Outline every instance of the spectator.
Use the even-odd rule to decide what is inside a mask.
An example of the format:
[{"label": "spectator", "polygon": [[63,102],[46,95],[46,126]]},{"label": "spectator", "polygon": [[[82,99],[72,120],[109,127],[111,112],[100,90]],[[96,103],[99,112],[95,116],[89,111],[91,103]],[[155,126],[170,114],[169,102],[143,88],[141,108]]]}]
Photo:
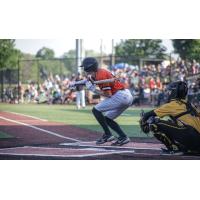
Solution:
[{"label": "spectator", "polygon": [[[86,104],[85,106],[85,93],[84,86],[82,85],[77,85],[76,88],[76,103],[77,109],[78,109],[82,108],[80,107],[85,108]],[[76,78],[75,81],[79,81],[84,79],[80,73],[78,73]]]}]

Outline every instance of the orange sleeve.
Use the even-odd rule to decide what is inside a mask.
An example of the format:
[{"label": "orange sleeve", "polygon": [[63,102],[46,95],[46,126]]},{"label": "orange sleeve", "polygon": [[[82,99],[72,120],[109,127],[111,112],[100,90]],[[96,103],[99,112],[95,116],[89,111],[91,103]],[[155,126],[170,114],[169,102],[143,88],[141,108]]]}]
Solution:
[{"label": "orange sleeve", "polygon": [[[102,83],[104,84],[99,84],[99,88],[106,94],[110,95],[112,94],[111,89],[111,87],[113,83]],[[113,76],[110,72],[106,70],[102,70],[98,75],[98,80],[103,80],[113,78]]]}]

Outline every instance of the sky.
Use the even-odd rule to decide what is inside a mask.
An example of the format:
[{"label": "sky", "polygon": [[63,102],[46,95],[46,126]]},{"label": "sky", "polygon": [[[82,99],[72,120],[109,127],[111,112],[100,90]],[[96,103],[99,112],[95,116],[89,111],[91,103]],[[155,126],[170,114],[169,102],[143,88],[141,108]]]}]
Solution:
[{"label": "sky", "polygon": [[[36,54],[37,51],[43,47],[46,47],[54,50],[56,58],[57,57],[61,57],[64,53],[69,51],[71,49],[75,49],[75,39],[16,39],[15,43],[15,47],[19,49],[23,52],[25,53]],[[100,53],[100,49],[101,39],[84,39],[83,42],[84,48],[88,50],[93,50]],[[112,45],[112,40],[110,39],[102,39],[103,46],[103,52],[107,53],[107,54],[111,53]],[[168,53],[172,51],[173,49],[172,45],[170,40],[165,39],[164,41],[163,39],[163,44],[167,47],[167,51]],[[121,40],[119,39],[114,39],[115,43],[119,42]]]}]

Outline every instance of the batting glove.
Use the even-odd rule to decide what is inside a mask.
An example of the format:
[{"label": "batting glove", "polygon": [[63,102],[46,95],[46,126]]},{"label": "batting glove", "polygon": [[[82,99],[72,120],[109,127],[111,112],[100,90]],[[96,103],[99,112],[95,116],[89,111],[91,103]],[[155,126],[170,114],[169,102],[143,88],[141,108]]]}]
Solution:
[{"label": "batting glove", "polygon": [[75,82],[71,82],[69,85],[70,90],[71,89],[74,89],[75,87]]}]

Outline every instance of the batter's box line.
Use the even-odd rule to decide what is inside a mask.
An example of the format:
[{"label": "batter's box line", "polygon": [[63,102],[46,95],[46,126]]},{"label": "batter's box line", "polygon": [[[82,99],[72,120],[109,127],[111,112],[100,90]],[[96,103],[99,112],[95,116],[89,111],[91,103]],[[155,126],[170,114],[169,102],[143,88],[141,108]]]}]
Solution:
[{"label": "batter's box line", "polygon": [[33,116],[26,114],[14,112],[8,111],[4,111],[4,112],[13,114],[21,116],[27,117],[38,120],[46,122],[48,122],[48,120],[47,119],[43,119],[35,116]]},{"label": "batter's box line", "polygon": [[[31,146],[24,146],[22,147],[15,147],[18,148],[25,148],[36,149],[40,150],[38,149],[53,150],[63,150],[63,148],[53,147],[43,147],[37,146],[39,147]],[[90,148],[86,148],[83,150],[98,151],[112,152],[116,152],[117,150],[108,149],[102,148],[98,148],[88,147]],[[82,151],[82,149],[80,148],[78,149],[75,150],[77,151]],[[134,152],[134,150],[130,151],[132,150],[128,150],[131,152]],[[121,152],[125,152],[123,151],[121,150]],[[9,149],[11,148],[6,148]]]},{"label": "batter's box line", "polygon": [[[1,152],[0,150],[0,155],[4,155],[17,156],[33,156],[38,157],[36,156],[41,157],[56,157],[60,158],[58,157],[67,158],[81,158],[90,157],[99,156],[108,155],[121,154],[130,153],[134,153],[134,151],[109,151],[108,153],[108,151],[100,153],[92,153],[80,155],[81,154],[77,155],[67,155],[59,154],[61,155],[55,154],[48,154],[32,153],[24,153],[8,152]],[[24,147],[10,148],[6,148],[9,149],[14,149],[27,148],[28,146]],[[49,148],[41,147],[40,150],[41,148],[44,149],[51,149]],[[32,148],[38,148],[36,147],[29,147]],[[58,147],[57,149],[59,149]]]},{"label": "batter's box line", "polygon": [[[53,157],[72,158],[82,158],[96,156],[106,155],[123,154],[127,154],[125,153],[131,154],[137,156],[146,156],[150,157],[161,156],[161,158],[164,157],[179,157],[184,159],[191,158],[191,156],[184,155],[183,156],[169,155],[163,155],[159,153],[136,152],[132,150],[122,151],[118,151],[106,150],[106,152],[98,153],[93,153],[81,155],[68,155],[48,154],[30,153],[26,154],[24,153],[6,152],[1,152],[1,151],[6,150],[13,150],[29,148],[38,149],[46,149],[44,150],[51,149],[49,150],[55,149],[60,150],[64,148],[59,148],[41,147],[25,146],[23,147],[18,147],[6,148],[0,149],[0,156],[1,155],[21,156],[25,156],[46,157]],[[192,157],[196,158],[199,158],[199,156],[192,156]],[[82,149],[78,149],[76,150],[80,150]],[[101,151],[100,149],[97,150]],[[87,150],[92,150],[90,149],[89,149]]]},{"label": "batter's box line", "polygon": [[[65,146],[69,146],[80,147],[84,147],[99,148],[115,149],[117,150],[118,149],[123,149],[138,150],[157,150],[161,151],[161,149],[160,148],[146,147],[147,148],[143,147],[144,148],[140,147],[131,147],[115,146],[111,146],[99,145],[101,146],[96,145],[86,144],[89,143],[90,142],[85,142],[79,143],[81,142],[75,142],[73,143],[61,143],[58,145]],[[84,143],[85,143],[85,144],[81,144]]]},{"label": "batter's box line", "polygon": [[69,140],[76,142],[81,142],[80,140],[73,138],[64,136],[64,135],[59,134],[55,132],[40,128],[36,126],[32,125],[22,122],[15,120],[10,119],[5,117],[0,116],[0,119],[4,119],[3,120],[18,124],[34,129],[39,131],[42,132],[55,136],[61,138]]}]

